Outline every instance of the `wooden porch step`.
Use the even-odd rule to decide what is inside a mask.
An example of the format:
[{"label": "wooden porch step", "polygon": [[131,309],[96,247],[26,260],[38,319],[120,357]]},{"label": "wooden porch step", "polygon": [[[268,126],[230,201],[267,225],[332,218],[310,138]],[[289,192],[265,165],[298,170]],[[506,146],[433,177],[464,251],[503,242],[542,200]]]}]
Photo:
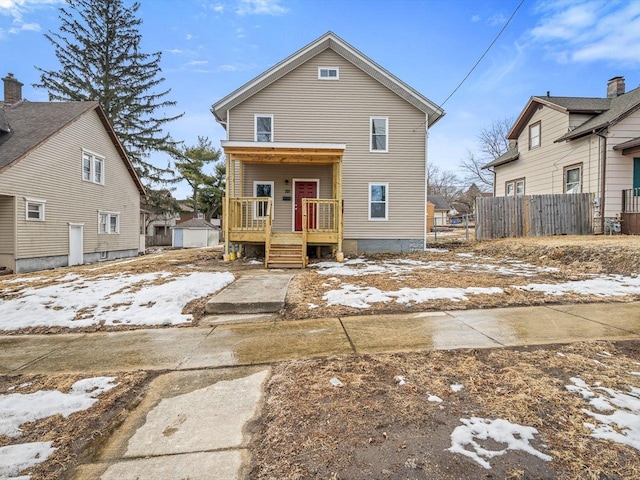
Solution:
[{"label": "wooden porch step", "polygon": [[281,244],[271,244],[270,249],[269,257],[267,260],[267,268],[304,268],[304,258],[301,245]]}]

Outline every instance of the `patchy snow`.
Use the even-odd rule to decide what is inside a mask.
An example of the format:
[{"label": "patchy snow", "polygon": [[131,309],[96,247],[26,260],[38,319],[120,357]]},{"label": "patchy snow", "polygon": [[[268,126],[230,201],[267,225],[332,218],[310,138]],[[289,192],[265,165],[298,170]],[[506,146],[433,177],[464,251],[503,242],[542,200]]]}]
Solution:
[{"label": "patchy snow", "polygon": [[605,413],[598,413],[588,409],[581,409],[584,413],[595,419],[598,423],[585,422],[584,425],[591,430],[591,436],[595,438],[604,439],[627,445],[640,451],[640,388],[631,387],[627,393],[614,389],[598,386],[592,388],[580,378],[572,377],[571,381],[574,385],[567,385],[566,389],[570,392],[580,394],[583,399],[587,400],[589,405],[599,412],[609,412]]},{"label": "patchy snow", "polygon": [[0,434],[15,438],[21,435],[20,426],[25,423],[48,417],[53,415],[60,414],[66,417],[72,413],[90,408],[97,401],[95,397],[115,387],[115,377],[96,377],[80,380],[74,383],[69,393],[63,393],[57,390],[43,390],[29,394],[14,393],[0,396]]},{"label": "patchy snow", "polygon": [[323,299],[328,306],[339,305],[362,309],[369,308],[372,303],[396,301],[401,304],[422,303],[434,300],[445,299],[456,301],[468,301],[468,295],[491,294],[499,294],[504,292],[498,287],[482,288],[478,287],[458,288],[403,288],[397,291],[383,291],[373,287],[364,287],[348,284],[341,284],[339,290],[330,290],[323,295]]},{"label": "patchy snow", "polygon": [[343,387],[343,384],[338,378],[334,377],[330,379],[330,384],[335,387]]},{"label": "patchy snow", "polygon": [[30,479],[30,475],[22,476],[18,476],[20,471],[24,470],[44,461],[57,449],[52,446],[51,440],[46,442],[39,442],[11,445],[0,448],[0,479],[19,480]]},{"label": "patchy snow", "polygon": [[427,399],[430,402],[437,403],[441,403],[443,402],[442,398],[439,397],[435,395],[429,395]]},{"label": "patchy snow", "polygon": [[27,327],[43,326],[84,327],[104,322],[105,325],[131,324],[143,325],[176,324],[190,321],[193,316],[180,313],[184,306],[194,299],[209,295],[223,288],[235,279],[231,273],[212,273],[198,272],[177,276],[168,272],[140,274],[111,274],[88,278],[73,274],[66,276],[47,286],[25,288],[19,296],[6,300],[0,300],[0,330],[14,330]]},{"label": "patchy snow", "polygon": [[312,303],[308,303],[308,309],[312,310],[313,309],[319,308],[319,305]]},{"label": "patchy snow", "polygon": [[456,393],[464,389],[464,385],[460,384],[454,384],[450,385],[450,387],[453,392]]},{"label": "patchy snow", "polygon": [[[539,431],[533,427],[518,425],[503,419],[497,419],[493,420],[475,417],[459,419],[464,424],[455,428],[451,435],[452,444],[448,451],[464,455],[474,460],[486,469],[492,469],[488,459],[505,454],[509,450],[519,450],[535,456],[545,461],[551,461],[552,457],[541,452],[532,447],[529,443]],[[476,440],[490,440],[508,445],[503,450],[490,450],[481,446]],[[466,449],[468,445],[472,450]]]},{"label": "patchy snow", "polygon": [[407,382],[405,378],[405,377],[399,375],[394,377],[395,382],[400,386],[402,386],[406,384]]},{"label": "patchy snow", "polygon": [[473,253],[457,253],[456,256],[463,258],[472,258],[476,255]]},{"label": "patchy snow", "polygon": [[[348,260],[343,263],[335,262],[321,262],[308,265],[316,269],[319,274],[330,276],[358,276],[380,274],[396,276],[405,274],[417,270],[434,270],[452,272],[483,273],[489,273],[507,276],[516,276],[531,277],[540,273],[558,272],[558,268],[548,267],[541,267],[515,260],[502,260],[497,264],[489,263],[485,260],[493,260],[488,257],[475,258],[476,262],[440,261],[426,261],[407,259],[394,259],[383,261],[379,261],[360,259]],[[465,258],[472,258],[474,254],[456,254]]]},{"label": "patchy snow", "polygon": [[572,281],[556,284],[531,284],[524,286],[514,286],[514,288],[524,291],[542,292],[548,295],[561,296],[569,293],[573,293],[587,295],[594,295],[602,297],[631,295],[636,294],[640,294],[640,276],[608,275],[584,280]]},{"label": "patchy snow", "polygon": [[425,248],[424,250],[425,252],[434,253],[448,253],[449,251],[448,249],[442,248]]}]

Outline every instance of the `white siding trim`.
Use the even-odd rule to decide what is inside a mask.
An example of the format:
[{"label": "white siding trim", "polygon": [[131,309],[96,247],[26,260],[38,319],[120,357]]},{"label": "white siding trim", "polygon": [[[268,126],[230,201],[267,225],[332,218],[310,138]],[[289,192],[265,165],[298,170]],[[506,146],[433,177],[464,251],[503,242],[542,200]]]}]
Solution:
[{"label": "white siding trim", "polygon": [[[368,221],[389,221],[389,182],[368,182]],[[384,218],[372,218],[371,213],[371,187],[375,185],[381,185],[385,187],[385,214]]]},{"label": "white siding trim", "polygon": [[[45,208],[46,200],[26,197],[23,197],[25,201],[25,217],[26,221],[37,222],[45,222]],[[39,208],[39,218],[29,218],[29,205],[37,205]]]},{"label": "white siding trim", "polygon": [[[389,116],[371,116],[369,119],[369,149],[370,153],[389,153]],[[373,121],[381,119],[385,120],[385,138],[385,149],[373,149]]]},{"label": "white siding trim", "polygon": [[[261,144],[268,143],[273,143],[275,138],[275,134],[274,115],[272,114],[254,114],[254,141]],[[270,131],[271,138],[269,142],[259,142],[258,139],[258,121],[257,123],[258,118],[270,118],[271,122],[271,133]]]},{"label": "white siding trim", "polygon": [[[339,80],[339,67],[319,66],[318,69],[318,79],[321,80],[331,80],[335,81]],[[335,70],[336,72],[336,76],[324,76],[326,77],[321,76],[321,73],[324,69],[328,72]]]}]

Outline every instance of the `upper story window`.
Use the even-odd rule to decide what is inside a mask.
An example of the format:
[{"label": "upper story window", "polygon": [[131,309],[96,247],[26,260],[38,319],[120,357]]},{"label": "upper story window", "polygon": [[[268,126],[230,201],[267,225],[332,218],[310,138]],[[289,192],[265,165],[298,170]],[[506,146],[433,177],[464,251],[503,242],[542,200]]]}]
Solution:
[{"label": "upper story window", "polygon": [[104,158],[86,150],[83,150],[82,159],[82,177],[84,181],[86,181],[98,184],[104,184]]},{"label": "upper story window", "polygon": [[267,115],[255,114],[255,142],[273,142],[273,115]]},{"label": "upper story window", "polygon": [[369,183],[369,220],[388,220],[388,183]]},{"label": "upper story window", "polygon": [[539,147],[541,143],[541,122],[539,121],[529,126],[529,149],[533,149]]},{"label": "upper story window", "polygon": [[29,198],[25,198],[26,212],[26,221],[45,221],[45,205],[46,201],[44,200]]},{"label": "upper story window", "polygon": [[339,80],[339,67],[318,67],[318,79],[325,80]]},{"label": "upper story window", "polygon": [[388,152],[388,117],[370,117],[370,152]]},{"label": "upper story window", "polygon": [[582,189],[581,182],[582,172],[581,174],[582,165],[577,165],[564,168],[564,176],[565,180],[564,187],[565,193],[569,194],[574,193],[581,193]]}]

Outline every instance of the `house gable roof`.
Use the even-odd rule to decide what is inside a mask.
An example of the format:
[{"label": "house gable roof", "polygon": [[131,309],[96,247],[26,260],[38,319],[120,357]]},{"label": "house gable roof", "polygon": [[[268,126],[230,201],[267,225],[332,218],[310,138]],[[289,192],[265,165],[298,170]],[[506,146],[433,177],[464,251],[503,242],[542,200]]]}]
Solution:
[{"label": "house gable roof", "polygon": [[225,125],[228,110],[234,107],[325,50],[331,49],[421,111],[428,114],[429,127],[437,122],[444,114],[443,110],[427,98],[376,63],[332,32],[330,31],[264,72],[214,104],[211,110],[218,122]]},{"label": "house gable roof", "polygon": [[1,112],[9,128],[9,132],[0,133],[0,173],[12,166],[61,130],[88,112],[95,111],[132,177],[141,195],[145,195],[145,190],[130,161],[98,102],[34,102],[22,101],[10,107],[6,106]]},{"label": "house gable roof", "polygon": [[519,136],[528,123],[531,117],[539,107],[545,106],[562,113],[583,113],[596,115],[608,109],[611,102],[610,98],[565,97],[544,96],[532,96],[507,135],[507,139],[517,140]]},{"label": "house gable roof", "polygon": [[445,210],[447,211],[451,209],[451,205],[449,203],[443,195],[427,195],[427,201],[434,204],[434,210]]},{"label": "house gable roof", "polygon": [[617,97],[610,99],[610,105],[608,109],[585,122],[581,125],[556,140],[557,142],[574,139],[592,133],[593,131],[602,129],[610,126],[616,123],[630,114],[640,109],[640,87]]},{"label": "house gable roof", "polygon": [[177,224],[170,228],[175,229],[181,229],[185,228],[192,229],[212,229],[216,228],[211,224],[203,219],[194,218]]}]

